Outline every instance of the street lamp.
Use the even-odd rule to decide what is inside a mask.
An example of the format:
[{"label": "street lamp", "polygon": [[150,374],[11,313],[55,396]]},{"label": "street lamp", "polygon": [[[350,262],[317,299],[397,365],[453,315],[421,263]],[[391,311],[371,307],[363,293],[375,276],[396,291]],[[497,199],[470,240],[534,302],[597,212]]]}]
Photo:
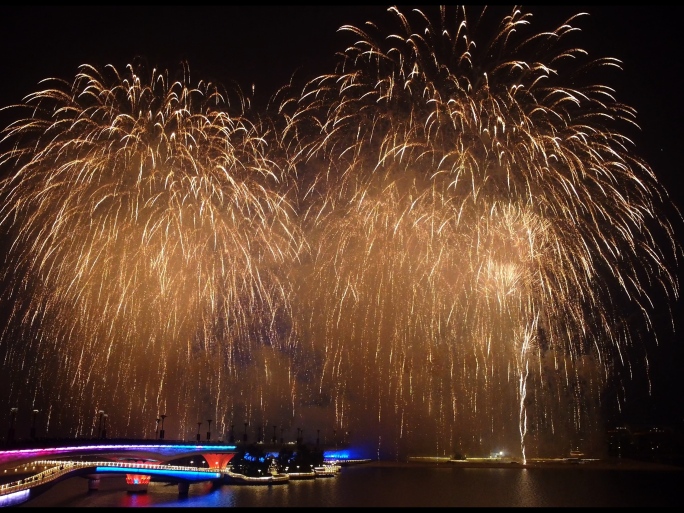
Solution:
[{"label": "street lamp", "polygon": [[99,410],[99,423],[98,434],[98,438],[102,438],[102,431],[103,417],[105,412],[103,410]]},{"label": "street lamp", "polygon": [[107,422],[108,414],[105,413],[103,416],[104,417],[104,421],[102,433],[102,439],[106,439],[107,435],[106,432],[106,426]]},{"label": "street lamp", "polygon": [[156,440],[159,436],[159,424],[161,419],[159,418],[156,419],[155,432],[155,438]]},{"label": "street lamp", "polygon": [[167,416],[166,414],[162,414],[161,416],[160,414],[161,422],[160,439],[164,439],[165,432],[164,429],[164,420]]},{"label": "street lamp", "polygon": [[36,436],[36,418],[39,411],[40,410],[34,409],[32,413],[33,413],[33,419],[31,431],[31,438],[35,440]]},{"label": "street lamp", "polygon": [[200,442],[201,438],[200,432],[200,428],[202,423],[201,421],[199,422],[198,423],[198,430],[196,436],[197,443],[198,442]]},{"label": "street lamp", "polygon": [[10,425],[7,439],[8,443],[13,442],[14,440],[14,432],[15,434],[14,424],[16,416],[18,409],[17,407],[14,407],[10,409],[11,416],[10,417]]},{"label": "street lamp", "polygon": [[208,423],[207,440],[208,442],[211,438],[211,425],[212,419],[208,419],[207,421]]}]

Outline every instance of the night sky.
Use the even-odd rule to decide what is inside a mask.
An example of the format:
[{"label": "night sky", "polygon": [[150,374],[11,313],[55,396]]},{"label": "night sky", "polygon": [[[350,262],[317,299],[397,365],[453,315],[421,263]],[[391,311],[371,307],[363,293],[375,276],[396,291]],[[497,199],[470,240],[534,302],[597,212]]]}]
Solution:
[{"label": "night sky", "polygon": [[[203,79],[225,83],[235,81],[247,92],[254,88],[254,104],[262,104],[295,73],[312,78],[335,69],[334,52],[343,51],[354,37],[336,31],[342,24],[360,25],[367,20],[384,20],[386,15],[384,6],[299,6],[175,7],[125,6],[93,7],[1,6],[0,11],[0,47],[2,51],[2,78],[0,82],[0,107],[17,103],[26,95],[40,89],[39,80],[50,77],[72,80],[80,64],[123,66],[140,55],[154,67],[176,69],[183,59],[189,63],[193,81]],[[577,23],[583,30],[583,47],[593,56],[612,56],[623,61],[623,69],[610,84],[619,99],[636,109],[641,132],[634,132],[635,152],[649,163],[680,209],[684,209],[684,196],[681,185],[684,132],[682,128],[684,79],[681,34],[682,7],[610,7],[605,6],[533,7],[533,25],[539,29],[551,28],[572,14],[587,11],[590,15]],[[684,354],[682,332],[683,302],[671,304],[676,330],[673,334],[662,304],[653,316],[660,343],[649,348],[651,387],[641,381],[628,384],[626,392],[627,399],[620,422],[684,424],[684,381],[680,376]],[[12,405],[0,399],[0,421]],[[12,113],[0,112],[2,126],[13,120]],[[680,242],[684,242],[684,232],[679,233]],[[684,283],[684,272],[678,274]]]},{"label": "night sky", "polygon": [[[386,17],[385,6],[286,6],[184,7],[116,6],[92,7],[2,6],[3,79],[0,85],[0,96],[4,105],[20,101],[24,95],[39,90],[38,81],[50,77],[70,79],[80,64],[124,66],[140,55],[161,69],[176,69],[182,60],[188,60],[194,78],[223,82],[237,81],[246,92],[254,85],[256,100],[265,101],[296,72],[312,79],[334,67],[334,52],[343,51],[351,36],[336,30],[346,24],[361,26],[366,20],[380,20]],[[525,7],[534,13],[534,24],[541,29],[579,12],[590,13],[581,21],[583,46],[591,55],[616,57],[624,63],[624,71],[613,86],[622,100],[637,109],[643,139],[636,141],[639,152],[655,170],[678,203],[683,202],[676,169],[681,159],[679,121],[681,109],[682,61],[678,58],[681,45],[678,33],[679,7],[619,7],[597,6],[547,7]]]}]

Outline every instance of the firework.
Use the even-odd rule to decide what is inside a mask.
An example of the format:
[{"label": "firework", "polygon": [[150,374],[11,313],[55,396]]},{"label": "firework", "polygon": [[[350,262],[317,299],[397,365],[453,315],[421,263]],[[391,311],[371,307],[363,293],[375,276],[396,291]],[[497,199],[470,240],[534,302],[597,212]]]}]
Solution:
[{"label": "firework", "polygon": [[4,129],[0,216],[7,252],[4,303],[10,306],[9,321],[1,339],[9,400],[34,404],[79,435],[93,433],[99,408],[117,411],[110,428],[127,436],[148,436],[159,413],[171,413],[181,437],[194,432],[195,422],[210,413],[218,432],[243,423],[330,426],[378,444],[378,453],[403,454],[408,450],[477,455],[505,447],[519,457],[557,455],[571,439],[601,428],[599,413],[605,388],[631,377],[645,357],[634,313],[649,331],[655,295],[678,298],[678,284],[671,266],[680,256],[666,194],[648,164],[635,155],[627,133],[636,127],[636,115],[600,77],[621,65],[613,58],[591,58],[577,43],[581,13],[548,30],[536,31],[533,17],[516,7],[505,12],[459,6],[407,11],[390,7],[387,19],[340,29],[353,38],[332,70],[295,90],[293,81],[270,100],[268,116],[255,115],[242,92],[205,82],[192,83],[186,66],[178,79],[134,65],[121,71],[84,65],[72,83],[55,80],[21,104],[30,114]]},{"label": "firework", "polygon": [[[7,392],[13,400],[29,399],[41,404],[62,404],[61,417],[52,418],[57,425],[79,419],[75,434],[88,434],[97,408],[120,411],[110,426],[140,437],[159,413],[174,413],[180,433],[207,409],[228,422],[232,402],[242,388],[261,390],[277,370],[263,353],[264,346],[288,353],[289,284],[283,273],[297,258],[299,240],[291,208],[286,197],[287,166],[275,160],[267,144],[268,126],[248,120],[246,100],[237,88],[232,91],[204,81],[193,86],[187,65],[178,79],[136,63],[121,73],[111,65],[101,70],[84,64],[72,84],[59,80],[48,81],[52,86],[27,97],[24,105],[32,114],[6,128],[4,137],[15,145],[1,157],[4,165],[12,165],[12,172],[2,183],[0,222],[10,235],[9,260],[6,266],[7,299],[14,305],[3,341],[21,340],[21,346],[10,345],[5,364],[11,370],[13,387]],[[18,384],[31,383],[30,392]]]},{"label": "firework", "polygon": [[679,288],[666,263],[678,255],[670,222],[659,214],[667,200],[650,167],[631,153],[631,141],[620,131],[635,124],[635,111],[616,100],[612,90],[591,78],[605,68],[620,67],[613,58],[591,59],[572,43],[577,15],[549,32],[531,32],[532,16],[514,7],[493,30],[487,9],[441,8],[432,19],[421,11],[389,10],[395,28],[381,29],[379,23],[341,27],[356,38],[341,55],[337,71],[309,82],[301,96],[298,122],[307,135],[308,161],[326,163],[310,190],[303,218],[314,249],[313,274],[324,287],[304,290],[312,350],[322,355],[320,387],[336,396],[338,421],[360,424],[372,412],[382,433],[391,427],[396,444],[434,433],[446,452],[457,446],[471,453],[519,439],[519,455],[525,460],[528,446],[536,453],[545,451],[544,438],[591,431],[603,387],[629,367],[624,354],[633,341],[624,324],[624,307],[641,312],[648,327],[652,286],[675,298]]}]

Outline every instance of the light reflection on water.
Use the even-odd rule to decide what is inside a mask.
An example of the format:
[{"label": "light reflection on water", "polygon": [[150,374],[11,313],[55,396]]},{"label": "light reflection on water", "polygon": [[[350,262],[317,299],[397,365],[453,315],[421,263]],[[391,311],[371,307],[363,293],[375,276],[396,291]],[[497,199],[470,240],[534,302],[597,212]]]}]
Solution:
[{"label": "light reflection on water", "polygon": [[359,465],[345,468],[335,478],[320,478],[267,486],[224,485],[216,487],[208,483],[191,484],[188,496],[178,496],[176,484],[151,483],[147,493],[127,493],[123,477],[101,479],[100,491],[88,492],[86,480],[77,476],[61,483],[21,506],[122,507],[274,507],[282,506],[315,507],[400,507],[406,506],[463,507],[543,507],[582,506],[675,506],[681,503],[679,492],[684,480],[684,469],[650,471],[593,469],[580,467],[558,469],[520,468],[463,468]]}]

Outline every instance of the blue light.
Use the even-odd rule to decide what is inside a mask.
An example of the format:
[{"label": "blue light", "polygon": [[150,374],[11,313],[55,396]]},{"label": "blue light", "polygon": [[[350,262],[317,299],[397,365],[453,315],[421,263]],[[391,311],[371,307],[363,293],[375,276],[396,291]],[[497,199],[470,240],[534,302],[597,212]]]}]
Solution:
[{"label": "blue light", "polygon": [[98,466],[95,470],[98,473],[122,473],[131,474],[154,475],[159,475],[167,477],[171,477],[191,481],[202,481],[220,478],[222,474],[218,472],[203,472],[189,471],[169,470],[147,469],[142,469],[119,467]]},{"label": "blue light", "polygon": [[30,449],[0,450],[0,463],[6,463],[18,458],[31,457],[43,457],[55,454],[63,454],[73,452],[104,452],[110,450],[136,450],[154,452],[158,452],[162,454],[172,454],[193,451],[198,451],[235,452],[238,446],[232,445],[191,445],[185,444],[181,445],[161,444],[143,444],[87,445],[75,445],[48,448]]},{"label": "blue light", "polygon": [[7,494],[0,497],[0,507],[4,507],[13,506],[24,502],[29,499],[30,490],[27,489]]},{"label": "blue light", "polygon": [[324,459],[331,460],[345,460],[350,459],[350,454],[348,450],[342,450],[338,451],[324,451]]},{"label": "blue light", "polygon": [[[234,445],[165,445],[152,446],[154,447],[167,448],[171,448],[185,450],[199,450],[203,451],[210,450],[234,450],[238,447]],[[147,446],[130,446],[133,447],[139,448],[141,449]]]}]

